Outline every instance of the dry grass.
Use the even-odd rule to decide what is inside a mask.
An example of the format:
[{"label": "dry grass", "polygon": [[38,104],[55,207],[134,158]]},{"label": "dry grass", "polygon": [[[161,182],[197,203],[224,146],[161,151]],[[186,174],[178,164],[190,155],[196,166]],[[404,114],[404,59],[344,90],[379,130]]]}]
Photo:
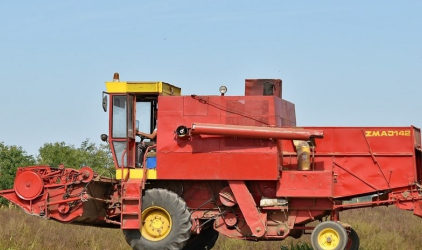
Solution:
[{"label": "dry grass", "polygon": [[41,249],[49,250],[66,249],[84,249],[88,250],[93,249],[99,250],[114,249],[129,249],[120,230],[116,230],[63,224],[48,220],[41,219],[37,217],[28,215],[18,209],[12,209],[4,208],[0,210],[0,222],[2,225],[0,228],[0,249],[8,250]]},{"label": "dry grass", "polygon": [[386,249],[393,250],[417,250],[422,249],[422,239],[420,235],[422,231],[422,219],[416,216],[411,212],[397,209],[394,207],[378,207],[374,208],[360,209],[347,211],[342,214],[342,220],[352,225],[360,237],[361,247],[360,249],[367,250],[382,250]]},{"label": "dry grass", "polygon": [[[62,224],[27,215],[19,209],[1,208],[0,213],[0,249],[9,250],[44,249],[48,250],[67,249],[93,249],[102,250],[129,249],[120,230],[106,229]],[[346,211],[342,213],[342,220],[353,225],[361,240],[361,250],[399,249],[415,250],[422,249],[422,239],[419,234],[422,230],[422,220],[410,212],[402,211],[392,207],[387,208],[379,207]],[[219,250],[230,250],[234,249],[251,250],[277,249],[282,250],[292,249],[297,250],[309,250],[309,235],[305,235],[299,240],[289,239],[279,242],[253,242],[227,239],[221,235],[214,249]]]}]

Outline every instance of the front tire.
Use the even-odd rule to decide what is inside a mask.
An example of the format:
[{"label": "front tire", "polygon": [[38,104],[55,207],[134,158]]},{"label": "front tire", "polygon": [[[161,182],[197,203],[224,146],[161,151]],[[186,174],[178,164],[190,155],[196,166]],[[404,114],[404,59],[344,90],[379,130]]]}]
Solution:
[{"label": "front tire", "polygon": [[157,188],[145,190],[145,194],[142,198],[142,230],[123,230],[127,243],[135,250],[163,250],[161,249],[177,250],[182,249],[185,245],[190,236],[191,222],[190,217],[190,213],[185,202],[176,194],[168,190]]},{"label": "front tire", "polygon": [[346,229],[338,223],[333,221],[327,221],[323,222],[316,226],[311,235],[311,239],[312,247],[316,250],[344,250],[348,242],[348,237]]}]

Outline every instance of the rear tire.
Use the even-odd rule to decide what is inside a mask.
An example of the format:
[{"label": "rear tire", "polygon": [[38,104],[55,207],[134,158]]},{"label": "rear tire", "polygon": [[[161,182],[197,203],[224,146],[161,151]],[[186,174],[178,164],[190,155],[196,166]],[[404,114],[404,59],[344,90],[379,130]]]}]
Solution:
[{"label": "rear tire", "polygon": [[316,250],[344,250],[348,242],[348,237],[346,229],[338,223],[333,221],[327,221],[323,222],[316,226],[311,235],[311,239],[312,247]]},{"label": "rear tire", "polygon": [[[176,250],[182,249],[185,245],[190,236],[190,230],[192,226],[190,218],[190,213],[185,202],[176,194],[168,190],[156,188],[157,189],[150,189],[145,191],[145,194],[142,199],[142,230],[123,230],[127,243],[135,250],[159,250],[163,249]],[[145,220],[150,217],[149,221]]]},{"label": "rear tire", "polygon": [[348,241],[347,245],[345,249],[348,250],[359,250],[360,242],[359,237],[355,230],[352,228],[350,228],[350,231],[348,235]]},{"label": "rear tire", "polygon": [[184,250],[209,250],[213,248],[215,244],[218,239],[219,233],[210,225],[209,227],[202,229],[199,235],[192,235],[190,239],[188,241],[186,245],[183,249]]}]

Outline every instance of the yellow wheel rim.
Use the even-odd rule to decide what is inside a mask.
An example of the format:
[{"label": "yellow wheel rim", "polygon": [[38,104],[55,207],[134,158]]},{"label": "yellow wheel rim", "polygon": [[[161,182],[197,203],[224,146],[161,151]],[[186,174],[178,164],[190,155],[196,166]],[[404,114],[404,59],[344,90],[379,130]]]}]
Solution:
[{"label": "yellow wheel rim", "polygon": [[151,241],[159,241],[165,238],[171,232],[172,222],[170,214],[163,208],[157,206],[153,206],[146,209],[142,212],[142,229],[140,230],[143,237]]},{"label": "yellow wheel rim", "polygon": [[325,250],[332,250],[336,248],[340,243],[340,239],[341,240],[338,232],[334,229],[330,228],[325,228],[327,229],[323,229],[318,235],[318,243],[321,248]]}]

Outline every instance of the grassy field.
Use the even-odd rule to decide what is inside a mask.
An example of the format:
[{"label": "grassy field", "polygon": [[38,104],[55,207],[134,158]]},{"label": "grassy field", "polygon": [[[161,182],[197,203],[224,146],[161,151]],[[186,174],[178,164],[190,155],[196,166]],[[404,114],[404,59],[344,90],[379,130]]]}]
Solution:
[{"label": "grassy field", "polygon": [[[27,215],[19,209],[0,208],[0,250],[55,249],[93,249],[104,250],[129,249],[120,230],[105,229],[62,224]],[[422,230],[422,219],[415,216],[410,212],[399,210],[393,207],[378,207],[346,211],[341,214],[342,221],[352,224],[360,237],[362,250],[382,250],[386,249],[393,250],[413,250],[422,249],[422,238],[420,234]],[[219,250],[265,250],[269,249],[290,250],[306,250],[311,249],[309,242],[309,235],[305,235],[299,240],[295,240],[290,237],[284,241],[278,242],[252,242],[228,239],[221,235],[214,249]]]}]

